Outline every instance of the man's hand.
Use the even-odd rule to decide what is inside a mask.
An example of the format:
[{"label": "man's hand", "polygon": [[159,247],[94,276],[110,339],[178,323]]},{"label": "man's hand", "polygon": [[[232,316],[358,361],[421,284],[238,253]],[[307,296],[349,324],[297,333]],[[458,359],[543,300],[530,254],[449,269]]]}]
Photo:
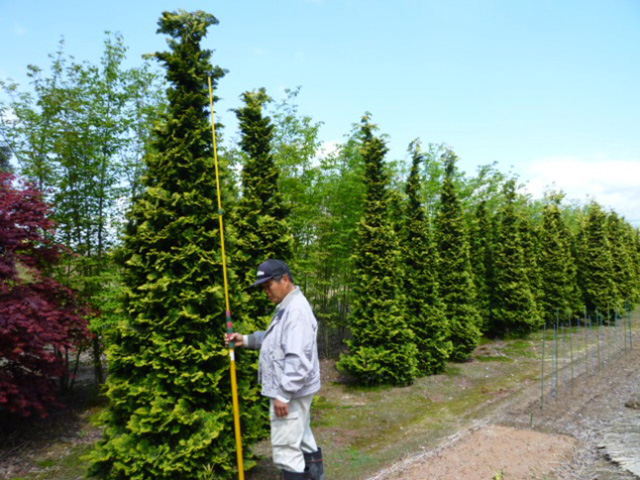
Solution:
[{"label": "man's hand", "polygon": [[243,335],[240,333],[233,333],[229,334],[225,334],[225,346],[228,346],[230,341],[234,341],[236,347],[242,347],[244,346],[244,342]]},{"label": "man's hand", "polygon": [[286,403],[276,398],[273,402],[275,412],[278,417],[284,417],[288,415],[289,411],[289,405]]}]

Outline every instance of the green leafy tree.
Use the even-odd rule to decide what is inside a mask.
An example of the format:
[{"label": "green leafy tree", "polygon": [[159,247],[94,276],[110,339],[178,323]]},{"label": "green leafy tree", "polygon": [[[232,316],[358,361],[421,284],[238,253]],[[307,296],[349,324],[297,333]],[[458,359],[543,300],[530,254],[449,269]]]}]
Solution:
[{"label": "green leafy tree", "polygon": [[109,260],[109,251],[117,244],[123,214],[120,204],[134,193],[140,170],[141,159],[146,142],[140,140],[149,136],[150,126],[161,105],[158,95],[157,77],[146,64],[140,68],[125,69],[126,48],[121,36],[107,34],[103,56],[98,66],[88,62],[79,63],[64,55],[62,41],[56,55],[52,57],[51,73],[47,76],[37,67],[29,66],[29,76],[32,81],[33,93],[20,93],[17,84],[2,84],[11,101],[0,107],[4,114],[0,129],[17,160],[21,172],[50,192],[49,197],[53,205],[59,240],[72,249],[74,254],[66,257],[66,279],[93,308],[95,315],[91,322],[93,333],[93,351],[96,383],[102,383],[102,332],[106,325],[101,310],[105,287],[114,285],[110,278],[116,273]]},{"label": "green leafy tree", "polygon": [[536,330],[541,324],[541,319],[538,313],[534,296],[527,272],[526,262],[530,261],[525,255],[521,234],[520,225],[523,221],[522,214],[517,211],[516,202],[515,182],[511,180],[505,183],[504,187],[505,203],[499,213],[499,225],[497,236],[494,260],[495,264],[495,284],[493,292],[494,296],[491,327],[491,332],[497,335],[520,334]]},{"label": "green leafy tree", "polygon": [[426,375],[441,373],[452,350],[452,344],[449,338],[448,322],[444,314],[444,306],[439,296],[437,278],[437,254],[424,208],[421,202],[420,193],[422,178],[420,174],[420,168],[424,161],[418,141],[411,143],[409,150],[412,156],[412,166],[406,185],[407,200],[405,206],[405,211],[402,217],[404,224],[400,235],[404,267],[403,282],[406,299],[406,316],[408,325],[415,335],[415,343],[418,350],[417,357],[419,374]]},{"label": "green leafy tree", "polygon": [[[270,100],[263,89],[252,92],[247,92],[242,95],[245,106],[236,110],[242,135],[240,143],[244,158],[242,173],[242,195],[234,212],[234,227],[237,233],[237,241],[234,265],[244,285],[250,285],[256,278],[255,272],[258,265],[269,258],[275,258],[290,262],[293,251],[293,240],[287,220],[288,209],[283,200],[279,187],[279,170],[275,164],[271,148],[274,128],[270,118],[263,115],[263,106]],[[245,311],[253,318],[262,318],[260,325],[266,329],[273,306],[265,296],[261,289],[250,290],[251,300]]]},{"label": "green leafy tree", "polygon": [[440,262],[438,277],[441,296],[445,305],[445,314],[450,326],[450,338],[453,344],[453,350],[450,358],[455,361],[464,361],[468,359],[478,344],[481,335],[479,327],[481,321],[476,304],[476,293],[470,261],[469,242],[461,205],[454,184],[456,155],[452,152],[447,152],[444,157],[445,170],[440,199],[440,204],[435,223],[436,241]]},{"label": "green leafy tree", "polygon": [[274,161],[280,171],[279,186],[284,203],[290,208],[287,218],[294,240],[293,266],[298,280],[309,275],[316,275],[315,265],[311,262],[311,252],[317,236],[317,220],[319,212],[318,181],[321,174],[320,168],[316,161],[320,153],[319,130],[322,124],[314,121],[310,116],[300,114],[296,101],[301,89],[286,90],[286,98],[275,104],[270,111],[274,129],[271,143]]},{"label": "green leafy tree", "polygon": [[607,234],[607,215],[596,202],[592,202],[589,206],[582,236],[582,244],[579,249],[579,275],[584,302],[588,311],[593,314],[596,310],[607,318],[612,318],[611,315],[618,304],[618,293],[614,278],[614,268],[611,248]]},{"label": "green leafy tree", "polygon": [[[162,13],[157,32],[169,35],[169,51],[154,54],[167,68],[169,109],[155,129],[154,152],[147,157],[146,190],[132,206],[120,258],[123,265],[125,293],[123,308],[125,316],[113,334],[108,350],[110,372],[106,392],[110,402],[102,417],[104,436],[91,454],[91,475],[105,479],[201,479],[205,468],[217,479],[234,479],[235,447],[228,357],[222,342],[225,316],[219,229],[215,196],[216,190],[208,109],[207,75],[212,72],[214,86],[224,74],[223,70],[210,64],[211,51],[201,49],[200,43],[209,26],[219,23],[214,16],[201,11],[190,13],[181,11]],[[247,403],[242,407],[243,439],[249,447],[263,433],[260,419],[263,415],[255,383],[255,371],[239,359],[239,396]],[[233,298],[244,301],[238,292],[232,292]],[[249,458],[245,466],[249,468],[255,463]],[[238,322],[239,329],[252,326]]]},{"label": "green leafy tree", "polygon": [[357,224],[364,214],[365,184],[362,180],[364,175],[364,161],[360,151],[362,140],[362,133],[359,127],[353,130],[345,143],[338,146],[336,150],[320,159],[319,174],[313,185],[314,215],[314,238],[303,260],[307,261],[307,267],[302,272],[305,291],[311,300],[319,322],[319,347],[326,356],[336,356],[343,348],[343,340],[348,330],[348,312],[353,292],[354,280],[353,252],[355,251],[357,239]]},{"label": "green leafy tree", "polygon": [[366,186],[364,214],[358,226],[355,256],[355,282],[349,322],[352,338],[347,341],[349,353],[342,356],[337,366],[341,371],[350,373],[361,383],[366,385],[383,384],[407,385],[414,381],[417,371],[417,349],[414,343],[414,335],[407,325],[403,304],[404,298],[400,290],[401,276],[399,245],[388,215],[387,205],[388,191],[388,182],[383,163],[384,157],[387,150],[383,140],[375,136],[373,132],[375,127],[371,124],[369,114],[362,118],[362,141],[361,152],[365,167],[364,181]]},{"label": "green leafy tree", "polygon": [[560,193],[552,193],[547,196],[547,203],[543,209],[542,227],[539,233],[540,239],[539,263],[541,274],[541,295],[539,305],[540,312],[547,325],[553,325],[558,315],[562,319],[569,318],[576,310],[576,292],[575,263],[571,248],[571,241],[568,229],[562,217],[561,203],[564,195]]}]

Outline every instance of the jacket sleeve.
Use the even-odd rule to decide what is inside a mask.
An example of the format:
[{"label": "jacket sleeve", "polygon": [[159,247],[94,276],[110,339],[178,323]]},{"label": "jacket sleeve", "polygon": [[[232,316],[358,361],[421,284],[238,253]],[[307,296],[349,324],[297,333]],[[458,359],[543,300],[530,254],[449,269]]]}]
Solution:
[{"label": "jacket sleeve", "polygon": [[247,336],[247,342],[246,347],[250,349],[259,349],[261,346],[265,335],[265,331],[258,331],[251,334]]},{"label": "jacket sleeve", "polygon": [[314,346],[316,333],[313,320],[308,313],[301,309],[295,308],[287,316],[282,343],[285,356],[284,361],[284,369],[277,395],[283,399],[290,400],[295,393],[306,385],[309,376],[313,371]]}]

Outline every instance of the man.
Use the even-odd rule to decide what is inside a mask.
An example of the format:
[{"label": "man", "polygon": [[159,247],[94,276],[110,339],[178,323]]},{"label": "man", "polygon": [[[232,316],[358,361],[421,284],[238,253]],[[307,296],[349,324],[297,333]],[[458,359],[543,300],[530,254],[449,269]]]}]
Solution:
[{"label": "man", "polygon": [[236,333],[226,335],[226,342],[233,340],[236,346],[260,349],[259,374],[263,395],[270,398],[271,436],[273,461],[282,471],[284,480],[324,480],[321,450],[317,445],[310,427],[310,409],[313,396],[320,388],[320,377],[316,338],[317,334],[317,323],[309,303],[295,283],[289,268],[284,261],[270,259],[258,266],[257,279],[253,286],[262,286],[270,301],[277,305],[274,316],[267,330],[247,335]]}]

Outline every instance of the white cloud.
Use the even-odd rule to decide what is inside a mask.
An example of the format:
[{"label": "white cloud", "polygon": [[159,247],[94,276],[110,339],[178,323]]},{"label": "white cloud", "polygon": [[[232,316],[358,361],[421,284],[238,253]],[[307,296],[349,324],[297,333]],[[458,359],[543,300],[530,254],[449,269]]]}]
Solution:
[{"label": "white cloud", "polygon": [[636,226],[640,226],[640,159],[634,160],[627,159],[623,160],[600,157],[589,158],[569,157],[547,157],[534,162],[525,167],[522,176],[523,180],[528,180],[526,190],[537,198],[541,198],[547,188],[553,188],[565,192],[568,198],[587,203],[592,198],[605,208],[614,210]]}]

